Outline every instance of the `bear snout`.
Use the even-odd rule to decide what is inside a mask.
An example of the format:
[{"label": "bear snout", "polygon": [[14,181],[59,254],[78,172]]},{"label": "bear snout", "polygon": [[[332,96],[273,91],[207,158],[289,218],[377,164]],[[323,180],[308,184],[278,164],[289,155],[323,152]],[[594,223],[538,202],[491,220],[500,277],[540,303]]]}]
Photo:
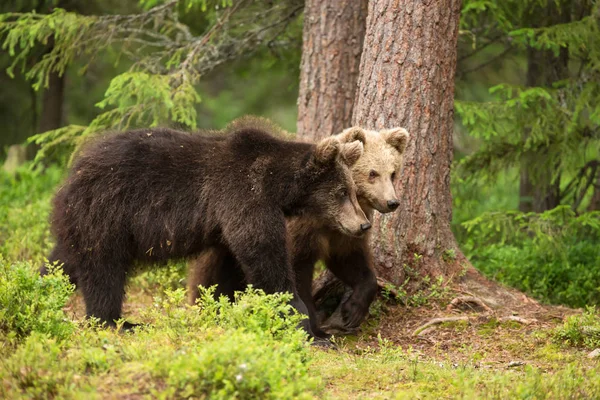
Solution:
[{"label": "bear snout", "polygon": [[399,200],[395,199],[391,200],[388,200],[387,203],[388,208],[392,211],[396,210],[398,207],[400,203]]}]

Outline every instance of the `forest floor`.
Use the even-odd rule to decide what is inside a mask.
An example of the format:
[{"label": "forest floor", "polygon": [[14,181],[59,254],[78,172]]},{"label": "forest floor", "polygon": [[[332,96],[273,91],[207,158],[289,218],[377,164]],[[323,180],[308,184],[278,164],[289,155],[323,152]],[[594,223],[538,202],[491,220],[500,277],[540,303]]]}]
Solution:
[{"label": "forest floor", "polygon": [[326,381],[327,391],[335,398],[600,398],[600,370],[597,359],[588,358],[589,349],[577,349],[559,345],[553,338],[553,330],[563,324],[563,319],[576,311],[561,307],[527,306],[520,310],[482,313],[449,311],[435,304],[420,307],[388,306],[379,321],[373,321],[357,337],[342,339],[341,349],[330,359],[322,354],[318,356],[317,370]]},{"label": "forest floor", "polygon": [[600,314],[594,309],[587,311],[541,305],[524,296],[520,306],[493,311],[470,299],[472,295],[445,287],[446,282],[432,280],[423,291],[409,296],[400,290],[386,288],[371,307],[371,315],[356,335],[336,338],[336,350],[305,345],[304,337],[296,328],[296,322],[281,319],[284,302],[257,295],[235,305],[208,302],[192,307],[185,305],[185,262],[140,273],[130,281],[123,315],[128,321],[147,324],[127,334],[109,329],[99,329],[83,319],[84,307],[80,293],[71,294],[65,278],[49,276],[41,280],[37,271],[52,247],[48,225],[51,195],[65,174],[61,168],[48,168],[43,174],[23,169],[18,180],[6,175],[0,183],[0,398],[66,398],[85,399],[200,398],[223,399],[237,398],[424,399],[600,399],[600,358],[588,357],[600,344]]},{"label": "forest floor", "polygon": [[[569,316],[581,314],[581,310],[574,310],[566,307],[542,305],[527,299],[519,309],[495,311],[479,309],[467,302],[448,307],[448,301],[437,300],[418,307],[400,305],[380,297],[373,306],[371,317],[356,335],[335,338],[336,349],[323,349],[313,345],[310,351],[312,358],[309,369],[310,374],[320,378],[323,391],[318,397],[342,399],[404,398],[408,399],[471,398],[527,399],[600,398],[600,358],[589,358],[590,348],[568,346],[557,341],[554,332]],[[124,312],[128,319],[138,323],[141,310],[152,305],[153,300],[149,290],[130,289]],[[67,308],[68,313],[75,319],[82,317],[84,308],[81,297],[78,293]]]}]

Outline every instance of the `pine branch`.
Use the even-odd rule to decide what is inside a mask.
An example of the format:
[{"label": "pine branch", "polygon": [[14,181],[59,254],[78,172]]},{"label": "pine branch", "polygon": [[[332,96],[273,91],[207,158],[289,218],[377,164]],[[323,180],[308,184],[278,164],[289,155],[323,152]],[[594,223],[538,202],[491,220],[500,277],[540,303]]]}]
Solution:
[{"label": "pine branch", "polygon": [[177,1],[173,0],[137,14],[92,16],[84,16],[58,9],[49,15],[29,14],[0,14],[0,34],[5,36],[4,46],[15,56],[13,67],[27,56],[37,43],[42,43],[52,36],[57,38],[51,51],[28,70],[26,76],[34,81],[34,87],[39,88],[47,84],[48,75],[54,71],[62,73],[73,60],[85,54],[84,69],[99,53],[108,48],[116,49],[133,62],[130,70],[112,79],[103,101],[97,104],[106,111],[99,115],[86,127],[69,127],[36,135],[30,140],[42,145],[43,149],[38,155],[43,156],[46,146],[67,143],[80,144],[82,138],[96,131],[114,128],[125,129],[133,125],[152,125],[173,121],[194,128],[196,124],[196,104],[201,100],[195,88],[202,76],[226,61],[249,56],[261,47],[287,43],[275,41],[297,17],[305,4],[300,0],[293,0],[266,4],[257,0],[240,0],[218,11],[211,10],[209,27],[200,35],[193,35],[187,26],[179,22]]}]

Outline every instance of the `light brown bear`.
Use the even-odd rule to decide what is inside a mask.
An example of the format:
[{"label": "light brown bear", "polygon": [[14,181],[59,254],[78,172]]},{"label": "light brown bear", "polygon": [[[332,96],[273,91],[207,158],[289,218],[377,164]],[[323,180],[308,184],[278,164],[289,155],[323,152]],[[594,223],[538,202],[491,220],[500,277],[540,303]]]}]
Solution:
[{"label": "light brown bear", "polygon": [[[319,326],[316,314],[316,308],[312,295],[312,284],[315,263],[321,259],[333,274],[352,289],[351,295],[344,300],[328,324],[337,331],[351,331],[356,329],[367,315],[369,307],[376,295],[377,287],[369,245],[369,236],[355,237],[349,233],[345,234],[327,225],[326,221],[299,215],[286,219],[292,265],[297,277],[296,283],[299,295],[308,308],[311,328],[316,336],[323,337],[328,336]],[[366,130],[354,126],[335,136],[344,144],[359,140],[364,143],[364,153],[352,168],[352,174],[357,190],[357,197],[360,205],[371,222],[374,209],[384,214],[396,210],[399,204],[395,189],[395,182],[403,164],[403,157],[409,137],[408,132],[401,127],[379,131]],[[217,284],[216,296],[226,295],[233,299],[234,290],[244,290],[246,283],[241,269],[233,256],[221,250],[212,249],[204,252],[190,263],[188,285],[192,304],[198,298],[198,285],[208,287]]]}]

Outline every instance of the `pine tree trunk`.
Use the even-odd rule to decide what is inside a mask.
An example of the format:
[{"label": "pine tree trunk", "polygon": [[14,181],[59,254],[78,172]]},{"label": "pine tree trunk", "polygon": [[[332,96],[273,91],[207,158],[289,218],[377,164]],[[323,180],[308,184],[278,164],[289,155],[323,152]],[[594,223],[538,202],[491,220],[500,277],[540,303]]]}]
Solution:
[{"label": "pine tree trunk", "polygon": [[[537,151],[530,154],[524,154],[521,159],[520,172],[519,203],[519,210],[523,212],[532,212],[540,213],[557,207],[560,203],[560,177],[555,174],[556,170],[553,166],[553,160],[546,160],[543,152]],[[527,56],[528,66],[526,78],[526,87],[549,87],[555,82],[568,77],[568,55],[566,49],[561,49],[558,58],[550,51],[529,48]],[[526,131],[524,137],[529,136]],[[542,169],[541,164],[545,164]]]},{"label": "pine tree trunk", "polygon": [[[39,121],[38,132],[44,132],[62,127],[63,117],[64,91],[65,85],[65,74],[60,75],[56,72],[49,73],[48,87],[43,90],[40,116]],[[48,41],[48,47],[47,52],[49,53],[54,46],[54,37],[52,36]]]},{"label": "pine tree trunk", "polygon": [[40,117],[38,131],[44,132],[62,127],[63,119],[64,89],[65,83],[64,75],[60,76],[58,73],[54,72],[49,75],[49,86],[43,91]]},{"label": "pine tree trunk", "polygon": [[[428,281],[425,276],[432,278],[441,277],[460,289],[478,296],[489,305],[498,307],[519,304],[522,298],[519,293],[488,280],[472,267],[458,247],[450,227],[451,217],[450,169],[453,153],[452,138],[454,79],[461,0],[435,0],[427,4],[405,0],[370,0],[357,91],[354,106],[352,125],[359,125],[369,129],[378,129],[403,126],[412,134],[405,158],[404,170],[396,188],[402,203],[397,212],[384,215],[376,213],[373,225],[372,244],[375,271],[379,279],[397,285],[403,285],[409,280],[408,291],[417,290]],[[340,283],[327,272],[315,282],[315,299],[319,306],[331,310],[331,304],[339,303]],[[319,122],[300,112],[299,127],[319,126]],[[314,74],[310,69],[324,70],[317,60],[310,64],[304,61],[302,74]],[[328,102],[321,111],[320,118],[324,119],[329,115]],[[317,138],[330,133],[316,128]],[[301,90],[300,103],[305,98]]]},{"label": "pine tree trunk", "polygon": [[349,1],[337,0],[307,0],[305,6],[303,40],[299,97],[298,102],[298,121],[297,132],[300,137],[313,140],[337,133],[350,126],[359,70],[365,27],[367,4],[366,0]]},{"label": "pine tree trunk", "polygon": [[377,276],[395,285],[404,285],[409,292],[421,288],[433,279],[441,278],[479,297],[491,306],[500,307],[519,303],[520,297],[518,293],[488,280],[475,270],[459,249],[450,227],[452,215],[452,202],[450,188],[450,171],[453,154],[452,134],[453,124],[454,81],[457,53],[457,42],[461,4],[461,0],[436,0],[425,3],[406,0],[374,0],[369,3],[366,33],[352,123],[372,130],[400,126],[406,128],[411,135],[397,189],[401,203],[397,212],[383,215],[376,213],[373,224],[372,247]]},{"label": "pine tree trunk", "polygon": [[450,169],[453,153],[452,139],[454,78],[456,63],[457,41],[461,0],[436,0],[428,4],[406,0],[377,0],[370,3],[359,85],[353,119],[353,123],[373,130],[398,126],[405,127],[411,136],[403,171],[397,188],[402,204],[395,213],[375,216],[373,227],[373,252],[377,274],[396,285],[402,285],[414,270],[420,275],[452,277],[461,274],[462,264],[454,261],[460,252],[450,229],[451,214]]}]

